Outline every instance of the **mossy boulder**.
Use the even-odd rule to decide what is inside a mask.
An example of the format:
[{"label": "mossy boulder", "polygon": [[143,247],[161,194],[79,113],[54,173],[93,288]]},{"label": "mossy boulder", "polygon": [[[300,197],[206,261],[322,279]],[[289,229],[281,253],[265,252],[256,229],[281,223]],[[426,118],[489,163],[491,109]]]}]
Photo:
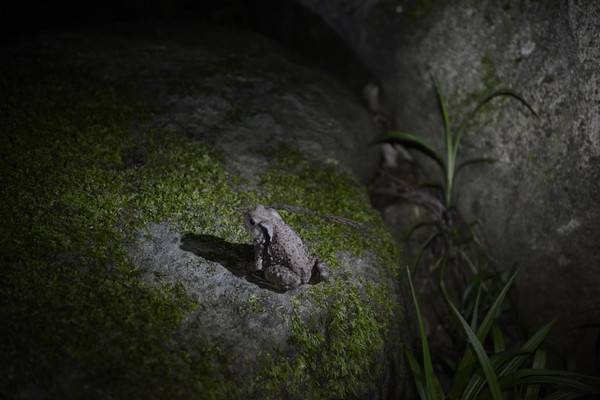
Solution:
[{"label": "mossy boulder", "polygon": [[[0,67],[0,93],[4,109],[0,117],[2,201],[0,206],[3,283],[0,287],[2,397],[47,398],[372,398],[387,391],[402,341],[397,286],[398,249],[370,203],[356,172],[366,176],[375,159],[365,148],[373,133],[369,116],[342,87],[324,75],[294,64],[280,49],[262,38],[206,27],[125,25],[89,31],[46,35],[39,40],[5,48],[10,61]],[[243,212],[257,204],[274,205],[315,254],[331,265],[332,280],[280,293],[265,288],[246,273],[245,263],[253,255],[249,237],[243,227]]]}]

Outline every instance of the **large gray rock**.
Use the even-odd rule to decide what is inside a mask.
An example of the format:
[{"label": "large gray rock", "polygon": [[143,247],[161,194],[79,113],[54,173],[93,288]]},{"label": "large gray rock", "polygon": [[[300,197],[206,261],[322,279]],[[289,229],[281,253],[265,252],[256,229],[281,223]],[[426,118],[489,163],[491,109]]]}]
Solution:
[{"label": "large gray rock", "polygon": [[532,117],[523,106],[506,100],[496,101],[477,120],[465,137],[465,156],[493,156],[501,161],[491,166],[472,168],[460,182],[460,207],[469,218],[482,221],[491,249],[507,268],[516,263],[522,267],[518,282],[519,305],[527,325],[533,328],[557,315],[561,318],[551,340],[582,367],[591,367],[594,331],[580,329],[583,324],[600,322],[600,275],[596,266],[600,264],[600,112],[600,4],[594,1],[520,2],[481,1],[427,2],[357,1],[324,2],[301,0],[304,5],[321,15],[354,49],[379,79],[387,98],[387,108],[399,128],[436,138],[441,148],[441,126],[429,75],[437,77],[449,102],[450,118],[459,122],[484,94],[496,88],[509,87],[521,93],[539,113],[538,119]]},{"label": "large gray rock", "polygon": [[[152,220],[128,244],[129,256],[145,281],[158,285],[179,284],[196,304],[175,335],[194,357],[210,358],[216,376],[224,377],[222,391],[207,393],[208,398],[383,398],[398,386],[400,335],[396,274],[397,250],[356,176],[366,179],[374,169],[378,152],[365,150],[375,134],[369,114],[346,89],[328,76],[293,63],[285,52],[260,36],[206,27],[155,25],[126,25],[86,34],[79,32],[43,37],[44,51],[58,58],[57,63],[82,68],[108,84],[129,82],[135,95],[150,95],[155,111],[137,130],[136,147],[124,159],[128,168],[174,159],[189,178],[200,183],[184,196],[197,196],[197,202],[158,190],[157,194],[173,204],[175,212],[167,212],[165,220]],[[287,292],[275,292],[245,269],[252,256],[249,235],[243,230],[243,212],[261,202],[279,202],[285,219],[300,235],[312,251],[331,265],[332,281],[304,285]],[[209,146],[211,153],[200,153],[205,159],[218,158],[220,162],[201,164],[203,169],[189,170],[194,161],[179,155],[199,143]],[[170,136],[181,147],[147,150],[153,134]],[[171,174],[156,168],[159,185],[169,186],[159,178]],[[204,198],[202,193],[214,191],[227,197]],[[160,198],[151,207],[162,208]]]}]

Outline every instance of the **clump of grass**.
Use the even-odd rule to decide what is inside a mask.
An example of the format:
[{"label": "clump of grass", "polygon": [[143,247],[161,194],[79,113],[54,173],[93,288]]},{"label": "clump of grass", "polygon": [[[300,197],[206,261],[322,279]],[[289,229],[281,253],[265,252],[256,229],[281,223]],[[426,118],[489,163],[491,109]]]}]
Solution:
[{"label": "clump of grass", "polygon": [[516,270],[495,298],[493,303],[479,324],[477,316],[479,309],[474,309],[470,324],[454,304],[442,281],[441,286],[443,296],[453,316],[460,326],[465,337],[466,347],[464,354],[453,364],[454,375],[448,388],[443,388],[436,374],[423,319],[412,280],[411,270],[407,267],[406,271],[411,295],[414,304],[422,349],[422,366],[411,351],[407,351],[406,356],[415,381],[419,397],[423,400],[491,398],[495,400],[502,400],[507,398],[534,400],[546,395],[550,398],[576,398],[600,394],[600,378],[570,372],[545,368],[546,354],[541,345],[556,321],[548,322],[516,350],[505,350],[501,339],[495,338],[491,347],[485,345],[500,315],[502,304],[516,276]]},{"label": "clump of grass", "polygon": [[[409,231],[409,236],[419,229],[430,229],[431,233],[418,249],[413,268],[406,268],[410,292],[415,308],[415,314],[422,351],[422,365],[411,351],[406,351],[406,357],[414,378],[418,394],[422,400],[491,398],[497,400],[509,398],[534,400],[546,395],[553,399],[583,397],[600,393],[600,379],[579,374],[546,368],[546,354],[542,347],[543,342],[556,321],[549,322],[520,346],[507,350],[507,341],[502,331],[500,317],[507,294],[516,277],[516,272],[510,275],[502,287],[496,290],[490,278],[494,276],[485,250],[472,225],[467,225],[456,208],[456,184],[458,176],[467,167],[478,163],[494,161],[485,157],[460,161],[459,150],[466,125],[495,97],[506,97],[515,99],[524,105],[535,115],[534,110],[521,96],[509,90],[499,90],[492,93],[479,102],[463,122],[453,129],[448,114],[445,100],[435,79],[434,86],[443,125],[444,154],[439,153],[431,144],[414,134],[398,131],[388,133],[380,142],[399,143],[414,147],[435,162],[439,169],[441,182],[437,187],[442,194],[441,212],[434,215],[434,221],[418,224]],[[445,360],[444,364],[452,371],[449,385],[442,385],[435,368],[434,355],[430,348],[424,321],[413,284],[413,276],[427,251],[431,252],[433,261],[429,269],[438,271],[439,292],[466,347],[464,353],[456,360]],[[445,272],[450,267],[459,267],[468,277],[450,290]],[[453,300],[460,295],[459,301]]]},{"label": "clump of grass", "polygon": [[[433,78],[433,86],[435,91],[438,109],[442,120],[442,137],[445,151],[440,152],[430,143],[419,135],[402,131],[393,131],[386,134],[379,142],[384,143],[397,143],[414,148],[436,163],[440,183],[428,185],[414,190],[419,196],[400,194],[400,199],[422,199],[415,201],[430,211],[431,219],[417,224],[408,230],[407,238],[421,231],[427,232],[425,238],[415,251],[413,275],[420,265],[427,264],[430,271],[439,270],[442,265],[455,265],[452,278],[457,281],[458,291],[465,293],[464,306],[472,309],[479,290],[483,290],[483,302],[489,305],[493,291],[490,286],[491,276],[495,273],[492,260],[487,253],[477,229],[477,223],[467,223],[456,206],[457,190],[457,181],[461,173],[467,168],[476,164],[495,162],[490,158],[482,157],[463,160],[460,152],[463,136],[468,125],[490,101],[502,97],[515,100],[524,105],[533,115],[538,115],[523,97],[509,89],[501,89],[493,91],[478,102],[464,120],[454,127],[448,113],[446,100],[440,90],[438,82]],[[432,187],[436,192],[431,194]]]},{"label": "clump of grass", "polygon": [[398,143],[414,147],[434,161],[438,167],[442,178],[441,188],[443,195],[445,208],[450,209],[455,206],[456,190],[456,182],[461,170],[473,164],[495,161],[488,158],[478,158],[460,161],[459,152],[461,141],[467,125],[481,111],[484,106],[496,97],[508,97],[516,100],[525,106],[532,114],[537,115],[531,106],[520,95],[509,89],[497,90],[488,95],[476,105],[472,112],[453,130],[447,109],[446,101],[440,90],[437,81],[433,79],[438,106],[442,120],[445,149],[444,153],[437,152],[436,148],[418,135],[402,131],[393,131],[386,134],[379,142]]}]

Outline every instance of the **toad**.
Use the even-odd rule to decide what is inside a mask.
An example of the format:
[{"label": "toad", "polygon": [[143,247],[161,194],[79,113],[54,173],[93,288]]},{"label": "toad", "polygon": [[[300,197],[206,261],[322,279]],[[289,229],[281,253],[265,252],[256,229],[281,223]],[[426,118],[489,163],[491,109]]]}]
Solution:
[{"label": "toad", "polygon": [[292,289],[309,282],[313,274],[317,280],[327,280],[330,274],[327,265],[315,257],[310,255],[305,245],[295,231],[285,223],[280,215],[275,209],[258,205],[247,213],[245,219],[245,224],[253,240],[255,255],[254,261],[250,267],[250,271],[263,271],[265,279],[276,288],[284,291]]}]

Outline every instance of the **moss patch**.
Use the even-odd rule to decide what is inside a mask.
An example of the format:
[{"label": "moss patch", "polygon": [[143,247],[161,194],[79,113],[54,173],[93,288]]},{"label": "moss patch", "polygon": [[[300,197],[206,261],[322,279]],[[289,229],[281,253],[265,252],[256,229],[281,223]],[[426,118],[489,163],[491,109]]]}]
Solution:
[{"label": "moss patch", "polygon": [[[502,83],[497,71],[495,63],[488,54],[484,54],[480,59],[481,78],[482,88],[467,93],[459,104],[459,109],[468,109],[472,108],[474,104],[478,104],[482,100],[491,93],[501,87]],[[498,108],[494,106],[492,101],[483,106],[482,110],[479,112],[488,113]]]},{"label": "moss patch", "polygon": [[[366,190],[347,174],[339,171],[332,165],[317,165],[306,160],[298,150],[284,146],[274,149],[275,158],[270,168],[263,177],[261,185],[261,196],[267,204],[275,204],[295,206],[317,212],[320,216],[297,212],[281,211],[282,216],[299,234],[319,257],[335,269],[339,265],[337,253],[344,251],[360,257],[367,250],[379,258],[379,262],[394,270],[399,262],[400,252],[390,233],[386,228],[378,212],[371,208]],[[345,218],[369,228],[363,230],[341,222],[333,222],[323,216],[333,216]]]},{"label": "moss patch", "polygon": [[[257,381],[259,397],[273,399],[285,398],[294,399],[330,399],[355,398],[374,390],[384,368],[386,356],[385,352],[394,305],[387,288],[383,286],[375,286],[364,281],[354,282],[339,279],[330,284],[314,286],[295,299],[295,312],[292,318],[292,333],[290,341],[297,353],[292,357],[281,355],[268,361]],[[301,314],[308,304],[312,304],[322,309],[322,313],[307,318]]]},{"label": "moss patch", "polygon": [[[381,376],[393,313],[398,311],[389,287],[364,280],[355,281],[341,277],[332,282],[311,287],[294,300],[294,311],[290,341],[295,354],[266,355],[264,368],[257,379],[255,390],[259,398],[335,399],[361,396],[372,389]],[[275,152],[277,157],[263,178],[261,186],[268,204],[281,204],[306,208],[318,212],[321,216],[295,212],[281,212],[288,223],[294,227],[317,255],[335,270],[341,266],[337,257],[340,252],[348,252],[354,256],[363,256],[368,251],[389,268],[380,272],[394,277],[400,256],[399,249],[376,212],[370,207],[366,191],[348,175],[339,172],[332,166],[311,164],[296,150],[280,146]],[[369,231],[325,219],[322,215],[333,215],[349,219],[370,227]],[[308,318],[302,313],[310,304],[323,311]]]},{"label": "moss patch", "polygon": [[151,220],[172,220],[183,226],[205,222],[190,203],[197,201],[211,211],[215,207],[214,196],[226,197],[233,194],[225,188],[226,177],[213,155],[203,145],[184,143],[166,135],[143,135],[150,139],[138,142],[131,123],[148,114],[149,108],[127,96],[127,91],[105,82],[101,83],[73,71],[18,71],[4,71],[1,86],[6,107],[0,119],[2,137],[0,158],[2,198],[0,205],[3,284],[0,288],[2,327],[0,331],[4,377],[0,391],[3,397],[40,390],[50,397],[59,397],[69,393],[74,397],[186,398],[210,394],[209,398],[224,397],[227,387],[211,364],[219,352],[209,346],[189,349],[176,340],[176,332],[183,319],[194,305],[178,285],[151,286],[144,284],[128,258],[125,245],[135,230]]},{"label": "moss patch", "polygon": [[[230,398],[240,395],[235,383],[227,378],[223,355],[209,343],[184,344],[178,337],[178,329],[190,311],[197,307],[178,284],[150,285],[142,282],[125,249],[138,231],[151,222],[168,221],[183,232],[214,235],[232,242],[249,242],[243,226],[243,211],[257,204],[285,204],[313,210],[317,215],[281,211],[315,253],[336,270],[340,251],[362,256],[368,250],[393,272],[400,253],[376,212],[370,208],[365,190],[333,166],[311,164],[292,148],[276,148],[277,156],[256,190],[241,190],[240,180],[223,169],[219,156],[205,144],[174,133],[148,128],[153,108],[130,95],[134,91],[111,82],[101,82],[77,71],[53,69],[46,70],[4,69],[0,86],[5,107],[0,118],[0,159],[2,282],[0,288],[1,348],[0,363],[5,366],[0,398],[40,390],[52,397],[179,398]],[[389,329],[392,301],[387,287],[338,279],[331,284],[315,285],[298,298],[291,342],[298,353],[279,358],[265,369],[260,381],[266,394],[296,393],[303,387],[312,398],[341,397],[362,393],[373,385]],[[303,301],[321,306],[325,313],[305,323],[301,317]],[[368,231],[326,220],[319,215],[334,215],[368,225]],[[261,312],[260,298],[248,301],[250,312]]]}]

